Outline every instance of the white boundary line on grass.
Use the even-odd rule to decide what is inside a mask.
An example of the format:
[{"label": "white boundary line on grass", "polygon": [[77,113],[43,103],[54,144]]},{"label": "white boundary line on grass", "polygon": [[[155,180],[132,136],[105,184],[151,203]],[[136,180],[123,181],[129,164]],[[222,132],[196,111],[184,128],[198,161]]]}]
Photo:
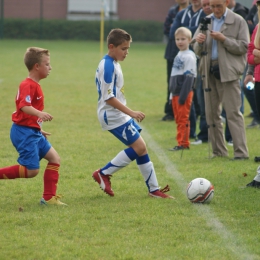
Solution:
[{"label": "white boundary line on grass", "polygon": [[[199,215],[204,217],[208,225],[213,228],[222,239],[226,248],[231,251],[235,255],[236,259],[243,259],[252,260],[258,256],[250,254],[240,240],[230,232],[228,230],[218,219],[214,214],[213,210],[208,207],[203,207],[203,205],[194,205]],[[174,165],[169,159],[164,150],[153,140],[151,136],[147,131],[147,129],[142,126],[143,129],[142,134],[147,145],[156,154],[158,158],[165,166],[167,173],[173,176],[177,184],[185,195],[186,197],[186,188],[187,184],[184,179],[182,173],[178,172]]]}]

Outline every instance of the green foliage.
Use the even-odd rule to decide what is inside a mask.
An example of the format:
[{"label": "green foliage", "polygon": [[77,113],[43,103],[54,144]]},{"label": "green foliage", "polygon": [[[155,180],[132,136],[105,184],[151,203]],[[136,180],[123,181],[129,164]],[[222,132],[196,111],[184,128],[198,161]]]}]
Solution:
[{"label": "green foliage", "polygon": [[[70,39],[79,40],[88,40],[99,41],[100,37],[100,21],[79,21],[57,20],[44,20],[40,21],[39,19],[35,20],[29,19],[5,19],[4,24],[4,39],[41,39],[52,40],[61,39],[66,40]],[[136,41],[153,42],[162,41],[163,37],[162,29],[162,25],[160,22],[152,21],[117,21],[111,20],[105,22],[105,36],[113,28],[123,28],[131,34]]]},{"label": "green foliage", "polygon": [[[53,134],[48,138],[61,157],[60,179],[57,192],[64,195],[63,200],[69,207],[43,207],[38,204],[42,194],[42,176],[47,161],[42,161],[39,175],[31,179],[1,180],[1,194],[0,198],[1,212],[0,259],[48,259],[137,260],[152,260],[157,258],[165,260],[198,260],[211,259],[215,260],[260,259],[259,236],[257,229],[260,213],[259,197],[260,189],[244,188],[255,176],[257,165],[253,161],[254,156],[259,155],[260,129],[247,129],[248,146],[250,151],[250,161],[231,161],[227,158],[208,159],[208,144],[191,147],[190,151],[178,152],[169,152],[168,148],[175,146],[176,126],[174,122],[161,122],[166,95],[166,63],[163,57],[165,45],[157,44],[132,43],[127,59],[121,65],[123,69],[125,82],[125,93],[130,109],[143,111],[147,118],[140,124],[143,128],[142,135],[147,144],[150,157],[154,164],[159,183],[162,187],[168,183],[171,188],[170,194],[177,199],[173,200],[152,199],[148,197],[145,183],[134,162],[114,175],[111,179],[115,197],[111,198],[102,192],[91,177],[93,171],[109,162],[120,151],[126,147],[106,131],[102,131],[96,116],[97,94],[94,82],[94,75],[100,58],[99,47],[95,42],[69,41],[4,40],[0,42],[0,60],[1,64],[0,77],[1,98],[0,107],[0,167],[16,164],[17,154],[8,138],[11,124],[11,115],[14,110],[14,100],[19,83],[28,75],[23,62],[23,55],[28,46],[38,46],[50,49],[52,70],[48,78],[40,82],[45,95],[45,110],[54,116],[53,122],[44,123],[44,130]],[[185,190],[188,182],[197,177],[208,178],[215,185],[215,195],[210,205],[192,205],[186,197]],[[234,156],[232,147],[228,147],[230,158]],[[250,113],[247,102],[245,114]],[[245,124],[249,123],[250,119],[246,117]]]}]

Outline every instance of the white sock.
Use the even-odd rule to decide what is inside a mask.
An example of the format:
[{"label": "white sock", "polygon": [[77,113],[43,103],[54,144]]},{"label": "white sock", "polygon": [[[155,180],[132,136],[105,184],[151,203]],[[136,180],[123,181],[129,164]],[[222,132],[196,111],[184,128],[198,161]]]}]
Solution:
[{"label": "white sock", "polygon": [[258,166],[257,170],[257,174],[254,178],[254,180],[260,182],[260,166]]},{"label": "white sock", "polygon": [[150,192],[152,192],[159,189],[158,185],[158,181],[157,180],[156,175],[153,164],[151,161],[147,162],[148,163],[138,165],[138,167],[143,176],[149,191]]},{"label": "white sock", "polygon": [[106,165],[106,166],[101,169],[101,172],[105,175],[111,175],[122,168],[128,165],[132,161],[127,155],[124,150],[120,152]]}]

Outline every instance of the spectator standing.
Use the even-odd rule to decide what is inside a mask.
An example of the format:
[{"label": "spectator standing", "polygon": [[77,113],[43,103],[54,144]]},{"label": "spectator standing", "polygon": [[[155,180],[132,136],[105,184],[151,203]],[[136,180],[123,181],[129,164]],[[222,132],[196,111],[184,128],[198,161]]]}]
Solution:
[{"label": "spectator standing", "polygon": [[[250,112],[249,116],[253,117],[252,121],[248,126],[247,124],[247,128],[251,128],[259,126],[260,122],[260,117],[257,111],[256,106],[255,95],[255,91],[253,90],[249,90],[246,88],[246,84],[244,84],[244,92],[249,104],[251,109],[251,114]],[[254,29],[258,22],[257,8],[256,1],[254,1],[253,5],[249,11],[249,13],[246,18],[247,23],[249,28],[250,34],[251,36],[253,33]],[[248,74],[247,75],[247,71],[244,76],[244,82],[247,81],[246,78]],[[248,70],[251,71],[251,69]],[[248,63],[247,66],[248,68]]]},{"label": "spectator standing", "polygon": [[[260,98],[259,100],[260,94],[260,66],[259,62],[260,56],[260,31],[259,22],[258,24],[255,28],[251,38],[251,40],[248,46],[247,60],[250,65],[254,65],[254,71],[255,83],[254,92],[255,92],[256,108],[259,115],[260,113]],[[260,1],[257,1],[258,15],[259,17],[260,15]]]},{"label": "spectator standing", "polygon": [[240,110],[241,104],[241,90],[239,82],[240,78],[244,71],[246,63],[246,59],[247,45],[249,41],[249,32],[247,24],[244,19],[227,8],[227,1],[223,0],[210,0],[210,5],[213,12],[209,17],[211,21],[205,34],[200,32],[200,28],[196,32],[194,38],[196,40],[193,46],[194,50],[197,55],[201,56],[204,44],[206,44],[207,55],[206,64],[207,70],[202,73],[207,75],[209,89],[205,96],[206,117],[209,128],[209,135],[212,147],[212,158],[219,156],[228,156],[228,151],[224,141],[223,128],[220,115],[223,106],[226,112],[230,130],[233,138],[234,160],[239,160],[248,159],[248,150],[246,142],[246,137],[244,125],[244,119]]},{"label": "spectator standing", "polygon": [[[202,144],[204,142],[208,142],[208,128],[206,120],[205,108],[204,91],[203,87],[203,83],[201,79],[201,76],[198,71],[197,75],[197,79],[196,90],[197,98],[200,110],[200,114],[199,127],[200,131],[196,137],[195,141],[191,142],[191,144],[196,145]],[[201,0],[202,8],[205,15],[206,16],[212,13],[212,11],[210,7],[209,0]]]},{"label": "spectator standing", "polygon": [[[252,35],[251,40],[248,46],[247,58],[249,66],[248,75],[246,79],[244,80],[248,80],[253,81],[252,70],[254,67],[255,86],[254,88],[256,100],[256,105],[258,114],[260,115],[260,30],[259,23],[258,21],[258,25],[255,28]],[[253,187],[260,188],[260,165],[257,169],[257,173],[252,182],[248,183],[246,187]],[[260,0],[256,1],[258,12],[259,21],[260,21]],[[255,161],[257,158],[256,156]]]},{"label": "spectator standing", "polygon": [[175,38],[176,44],[179,49],[179,52],[175,58],[174,63],[172,69],[170,83],[170,90],[172,98],[172,105],[174,112],[175,117],[175,121],[177,125],[177,138],[178,145],[170,149],[172,151],[177,151],[185,149],[189,149],[189,137],[190,127],[189,118],[193,95],[193,91],[192,90],[196,76],[197,72],[197,59],[194,52],[189,49],[189,45],[191,41],[192,35],[190,30],[184,27],[181,27],[176,30],[175,34]]},{"label": "spectator standing", "polygon": [[[178,54],[178,49],[176,45],[174,35],[176,30],[180,27],[185,27],[189,29],[192,33],[192,35],[193,35],[197,28],[199,24],[200,20],[200,18],[205,16],[205,15],[201,7],[201,0],[191,0],[191,5],[190,5],[185,9],[181,11],[177,14],[173,24],[170,30],[169,40],[172,40],[172,52],[174,53],[174,57]],[[194,101],[192,104],[190,116],[190,138],[195,138],[196,136],[196,111],[195,113]]]},{"label": "spectator standing", "polygon": [[[247,16],[249,11],[248,8],[237,2],[235,1],[237,0],[229,0],[228,8],[231,10],[235,13],[241,16],[246,20],[246,16]],[[222,113],[222,117],[225,118],[225,140],[226,140],[228,145],[233,146],[233,142],[231,134],[229,128],[225,110],[223,109]],[[248,96],[250,102],[250,93],[249,93],[246,88],[243,92],[244,88],[243,84],[244,78],[244,76],[247,69],[247,67],[245,67],[245,68],[242,79],[240,82],[241,90],[241,98],[242,102],[241,107],[241,111],[242,115],[244,112],[244,91],[246,95],[247,96]],[[247,127],[249,128],[252,126],[250,125]]]},{"label": "spectator standing", "polygon": [[169,87],[169,83],[173,61],[175,57],[171,50],[172,44],[172,40],[169,40],[169,37],[170,29],[178,12],[186,8],[189,4],[189,0],[176,0],[177,4],[173,6],[170,8],[167,16],[164,23],[164,34],[166,38],[167,42],[167,44],[164,57],[166,60],[167,64],[167,79],[166,77],[167,83],[167,96],[165,105],[164,109],[165,115],[162,119],[164,121],[169,121],[174,120],[174,117],[171,103],[169,100],[169,94],[170,96]]},{"label": "spectator standing", "polygon": [[235,1],[237,0],[229,0],[228,8],[230,9],[235,13],[241,16],[245,19],[249,12],[249,9],[238,2]]}]

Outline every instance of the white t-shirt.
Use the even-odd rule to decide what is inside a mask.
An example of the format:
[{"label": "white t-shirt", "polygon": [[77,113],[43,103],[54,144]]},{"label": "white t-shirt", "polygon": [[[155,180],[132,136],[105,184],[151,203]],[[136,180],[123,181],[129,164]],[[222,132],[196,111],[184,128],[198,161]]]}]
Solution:
[{"label": "white t-shirt", "polygon": [[111,57],[106,54],[100,62],[96,71],[95,82],[96,80],[96,85],[99,97],[98,98],[98,104],[97,113],[99,121],[103,130],[109,130],[113,129],[122,125],[132,118],[119,110],[107,104],[105,101],[113,97],[117,98],[122,104],[126,105],[126,100],[124,94],[124,81],[122,72],[120,64]]},{"label": "white t-shirt", "polygon": [[197,74],[197,60],[196,56],[194,52],[190,50],[186,50],[184,51],[179,51],[176,57],[175,57],[171,73],[171,76],[173,76],[191,74],[196,78]]}]

